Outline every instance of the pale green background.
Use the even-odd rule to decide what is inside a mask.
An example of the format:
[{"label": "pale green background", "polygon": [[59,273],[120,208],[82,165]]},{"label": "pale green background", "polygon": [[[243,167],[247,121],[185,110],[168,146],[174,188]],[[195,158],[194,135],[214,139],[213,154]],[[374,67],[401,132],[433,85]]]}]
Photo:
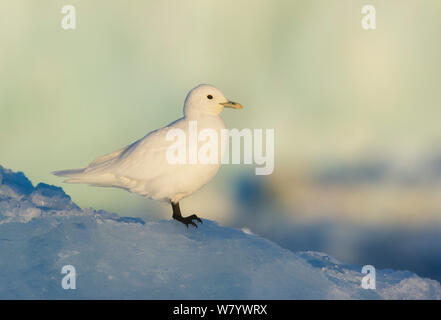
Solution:
[{"label": "pale green background", "polygon": [[[305,176],[334,162],[357,161],[372,157],[385,157],[397,164],[411,162],[438,150],[441,140],[441,73],[440,56],[441,2],[436,0],[357,1],[353,0],[289,1],[258,0],[114,1],[1,0],[0,6],[0,165],[25,172],[34,183],[42,181],[60,186],[61,180],[51,175],[50,171],[84,166],[96,157],[116,149],[181,116],[183,101],[188,90],[200,83],[211,83],[222,89],[226,96],[243,104],[244,110],[223,112],[229,128],[274,128],[276,133],[276,170],[273,176],[260,178],[271,183],[276,192],[288,187],[276,178],[300,171]],[[123,191],[76,185],[62,185],[81,207],[93,206],[122,214],[156,218],[169,216],[169,208]],[[212,206],[214,201],[230,196],[236,173],[252,173],[252,167],[231,166],[222,169],[217,178],[206,188],[183,203],[208,218],[227,221],[229,204]],[[377,31],[366,31],[361,28],[361,6],[371,4],[377,8]],[[75,5],[77,13],[77,29],[69,32],[61,28],[61,7],[66,4]]]}]

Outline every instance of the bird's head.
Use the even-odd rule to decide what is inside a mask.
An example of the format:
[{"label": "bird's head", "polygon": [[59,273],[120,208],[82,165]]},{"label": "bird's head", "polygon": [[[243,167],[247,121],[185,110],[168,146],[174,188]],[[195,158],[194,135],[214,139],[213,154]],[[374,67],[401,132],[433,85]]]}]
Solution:
[{"label": "bird's head", "polygon": [[240,109],[244,107],[241,104],[228,100],[219,89],[211,85],[205,84],[201,84],[190,91],[187,96],[185,101],[184,108],[184,113],[185,117],[190,118],[196,118],[201,115],[219,115],[224,108],[229,108]]}]

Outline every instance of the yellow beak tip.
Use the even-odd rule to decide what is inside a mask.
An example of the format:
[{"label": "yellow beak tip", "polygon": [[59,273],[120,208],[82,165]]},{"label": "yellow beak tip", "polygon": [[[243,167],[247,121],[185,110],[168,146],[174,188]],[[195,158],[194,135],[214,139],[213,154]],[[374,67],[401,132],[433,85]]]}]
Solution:
[{"label": "yellow beak tip", "polygon": [[221,103],[221,105],[223,105],[224,107],[236,109],[241,109],[244,107],[239,103],[233,102],[231,101],[227,101],[229,102]]}]

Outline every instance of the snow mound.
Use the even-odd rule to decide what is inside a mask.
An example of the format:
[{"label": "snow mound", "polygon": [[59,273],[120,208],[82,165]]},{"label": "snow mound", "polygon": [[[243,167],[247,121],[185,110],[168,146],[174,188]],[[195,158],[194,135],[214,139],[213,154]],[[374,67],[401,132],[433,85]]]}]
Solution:
[{"label": "snow mound", "polygon": [[[7,299],[441,299],[441,288],[438,282],[420,277],[408,271],[376,270],[376,290],[369,290],[361,288],[361,267],[343,264],[323,253],[313,252],[294,253],[258,236],[231,228],[221,227],[215,222],[207,220],[197,229],[189,228],[175,221],[146,222],[138,218],[121,217],[117,215],[91,209],[81,210],[61,188],[40,183],[35,188],[23,173],[16,173],[0,167],[0,299]],[[70,264],[76,269],[76,290],[66,290],[62,288],[62,267]]]}]

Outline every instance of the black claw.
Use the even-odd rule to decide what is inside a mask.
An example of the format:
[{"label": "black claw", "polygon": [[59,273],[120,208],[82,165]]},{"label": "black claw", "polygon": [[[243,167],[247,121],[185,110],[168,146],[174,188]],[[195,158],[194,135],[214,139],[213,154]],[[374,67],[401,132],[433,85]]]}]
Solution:
[{"label": "black claw", "polygon": [[197,228],[198,227],[197,224],[192,220],[196,220],[201,223],[202,223],[202,220],[198,217],[196,215],[192,215],[187,217],[182,217],[176,216],[178,217],[172,217],[176,220],[177,220],[186,225],[187,229],[189,225],[192,225]]},{"label": "black claw", "polygon": [[[191,225],[195,226],[197,229],[198,227],[192,220],[191,223],[190,221]],[[187,225],[187,227],[188,227],[188,226]]]},{"label": "black claw", "polygon": [[181,212],[179,207],[179,203],[174,203],[172,202],[173,213],[173,217],[176,221],[177,220],[186,225],[187,229],[189,224],[193,225],[194,227],[198,228],[197,224],[193,222],[193,220],[197,220],[198,222],[202,224],[203,223],[201,219],[196,215],[194,214],[187,217],[183,217],[181,214]]},{"label": "black claw", "polygon": [[196,220],[202,224],[204,222],[196,215],[194,214],[190,216],[187,218],[191,218],[193,221],[193,219]]}]

